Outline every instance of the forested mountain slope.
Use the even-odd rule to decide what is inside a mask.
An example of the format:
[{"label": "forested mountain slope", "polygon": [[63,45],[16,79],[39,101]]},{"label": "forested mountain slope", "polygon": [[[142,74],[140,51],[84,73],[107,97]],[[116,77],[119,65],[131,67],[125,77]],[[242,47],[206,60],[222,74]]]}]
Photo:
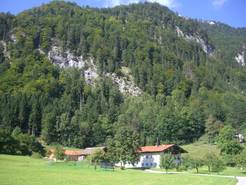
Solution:
[{"label": "forested mountain slope", "polygon": [[85,147],[104,144],[107,138],[114,137],[117,132],[123,131],[138,134],[142,145],[155,143],[157,138],[162,142],[188,143],[197,139],[206,132],[213,131],[215,137],[222,125],[231,125],[242,133],[246,128],[246,67],[235,59],[239,51],[242,56],[239,61],[245,61],[244,53],[246,40],[246,29],[235,29],[225,25],[211,25],[194,20],[180,17],[167,8],[155,3],[143,3],[106,9],[82,8],[73,3],[53,2],[43,6],[22,12],[16,16],[8,14],[0,14],[0,122],[1,128],[8,128],[11,132],[15,127],[20,127],[22,131],[39,137],[47,143],[58,143],[69,146]]},{"label": "forested mountain slope", "polygon": [[[212,41],[217,49],[216,54],[217,52],[217,57],[221,57],[219,58],[224,61],[229,63],[233,61],[238,54],[242,54],[245,50],[246,36],[246,28],[238,28],[236,29],[222,23],[216,22],[203,22],[205,23],[201,23],[202,28],[206,31],[209,37]],[[241,64],[241,65],[245,66],[245,56],[243,53],[243,60]]]}]

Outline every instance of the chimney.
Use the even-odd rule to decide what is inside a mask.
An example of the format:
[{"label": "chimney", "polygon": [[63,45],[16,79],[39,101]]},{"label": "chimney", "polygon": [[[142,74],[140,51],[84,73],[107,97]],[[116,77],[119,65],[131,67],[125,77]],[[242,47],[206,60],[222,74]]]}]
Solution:
[{"label": "chimney", "polygon": [[159,138],[157,136],[156,146],[159,146],[160,144]]}]

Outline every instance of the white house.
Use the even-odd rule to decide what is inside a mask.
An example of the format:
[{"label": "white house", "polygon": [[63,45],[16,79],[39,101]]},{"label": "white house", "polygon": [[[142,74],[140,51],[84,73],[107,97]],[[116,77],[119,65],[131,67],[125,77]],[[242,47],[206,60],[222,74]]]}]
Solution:
[{"label": "white house", "polygon": [[[177,164],[181,162],[181,153],[187,153],[187,151],[186,151],[179,146],[174,144],[164,144],[166,145],[147,146],[140,147],[138,151],[140,155],[140,161],[133,165],[131,164],[124,164],[125,168],[158,168],[160,167],[160,163],[161,155],[164,153],[170,153],[174,156],[175,160],[175,164],[176,162]],[[117,164],[117,166],[120,166],[122,164]]]}]

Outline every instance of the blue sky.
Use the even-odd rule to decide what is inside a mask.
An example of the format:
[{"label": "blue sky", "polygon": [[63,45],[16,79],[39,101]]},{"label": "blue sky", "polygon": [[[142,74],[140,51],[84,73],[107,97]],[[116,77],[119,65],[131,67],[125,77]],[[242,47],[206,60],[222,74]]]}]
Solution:
[{"label": "blue sky", "polygon": [[[167,6],[174,11],[177,12],[183,16],[200,19],[220,21],[235,27],[246,27],[246,0],[72,0],[82,6],[88,5],[94,7],[110,7],[122,4],[136,3],[142,1],[157,2],[163,5]],[[43,3],[47,3],[52,0],[0,0],[0,12],[10,12],[16,14],[24,10],[37,6],[41,5]]]}]

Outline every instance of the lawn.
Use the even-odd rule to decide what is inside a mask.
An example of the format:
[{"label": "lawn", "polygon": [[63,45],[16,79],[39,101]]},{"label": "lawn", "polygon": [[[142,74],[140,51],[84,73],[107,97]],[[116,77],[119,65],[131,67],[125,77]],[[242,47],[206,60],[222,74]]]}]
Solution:
[{"label": "lawn", "polygon": [[[191,144],[187,145],[183,145],[182,148],[184,148],[187,152],[188,150],[188,155],[189,155],[196,158],[197,157],[203,158],[207,153],[212,152],[218,155],[220,155],[220,151],[216,145],[212,144],[208,144],[200,142],[198,142]],[[246,172],[241,171],[239,168],[235,167],[226,167],[226,168],[223,172],[217,173],[212,173],[210,174],[215,174],[233,176],[246,176]],[[206,174],[208,174],[208,170],[207,167],[203,166],[203,167],[199,169],[199,173]],[[194,169],[188,172],[195,173],[196,173],[196,170]]]},{"label": "lawn", "polygon": [[151,174],[138,170],[125,170],[105,171],[101,169],[95,170],[86,164],[78,164],[70,162],[68,163],[52,163],[39,159],[34,159],[29,157],[0,155],[0,184],[3,185],[199,185],[236,185],[236,179],[213,177],[203,177],[186,174]]},{"label": "lawn", "polygon": [[184,148],[187,152],[188,150],[188,154],[193,157],[197,157],[199,156],[201,158],[205,155],[210,152],[214,153],[218,155],[220,154],[220,150],[218,149],[216,145],[211,144],[210,146],[210,144],[206,144],[197,142],[198,143],[195,143],[187,145],[183,145],[182,148]]},{"label": "lawn", "polygon": [[[227,168],[223,171],[218,173],[219,172],[213,172],[209,173],[208,170],[209,169],[205,166],[204,166],[199,169],[199,173],[204,174],[220,175],[231,176],[246,176],[246,172],[240,170],[239,168],[235,167],[225,167]],[[196,175],[196,170],[194,169],[187,172],[191,173],[195,173]]]}]

